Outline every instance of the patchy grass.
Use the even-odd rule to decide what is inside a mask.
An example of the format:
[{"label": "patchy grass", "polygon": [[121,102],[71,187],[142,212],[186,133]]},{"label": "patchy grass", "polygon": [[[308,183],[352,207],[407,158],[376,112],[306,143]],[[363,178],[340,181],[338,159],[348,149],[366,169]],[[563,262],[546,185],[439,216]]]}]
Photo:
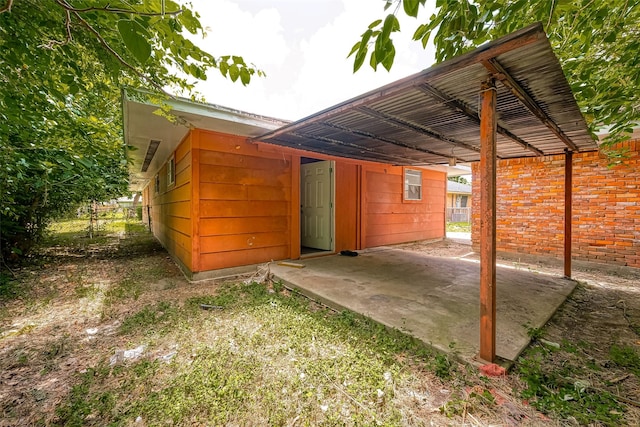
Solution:
[{"label": "patchy grass", "polygon": [[[188,283],[150,234],[137,230],[127,235],[125,221],[106,237],[103,245],[94,246],[84,237],[83,222],[76,222],[76,230],[67,222],[61,230],[63,237],[54,235],[32,267],[20,270],[6,289],[0,326],[0,396],[4,423],[14,425],[394,425],[527,425],[571,423],[600,425],[633,424],[635,411],[621,400],[621,395],[633,396],[640,356],[633,341],[616,339],[604,347],[595,340],[599,334],[558,336],[554,327],[529,331],[535,342],[507,379],[491,379],[397,330],[392,330],[350,311],[333,312],[285,289],[280,283]],[[629,303],[621,313],[628,317],[635,313]],[[560,343],[559,347],[541,344],[545,339]],[[582,305],[576,313],[591,312]]]},{"label": "patchy grass", "polygon": [[446,225],[446,231],[451,232],[471,232],[471,224],[467,222],[447,222]]},{"label": "patchy grass", "polygon": [[[304,298],[258,284],[223,284],[215,294],[189,298],[181,306],[165,301],[146,306],[124,319],[119,329],[133,344],[146,343],[148,356],[144,360],[106,369],[106,360],[77,378],[78,384],[57,412],[59,423],[65,425],[86,422],[89,415],[97,416],[101,423],[131,424],[140,416],[146,424],[182,424],[196,422],[216,425],[227,424],[281,425],[297,418],[303,423],[352,425],[363,424],[402,425],[402,406],[397,403],[397,390],[406,388],[414,369],[427,368],[440,377],[452,380],[458,377],[457,363],[425,346],[416,340],[350,312],[337,313],[313,306]],[[159,362],[163,349],[178,348],[170,363]],[[202,310],[200,304],[220,307],[213,310]],[[450,417],[460,415],[445,411],[444,415]],[[104,384],[120,385],[105,390]]]},{"label": "patchy grass", "polygon": [[[517,362],[514,372],[519,383],[520,395],[531,403],[534,407],[551,416],[581,425],[638,425],[639,388],[640,358],[637,347],[640,338],[631,324],[625,325],[630,320],[627,306],[615,307],[622,302],[637,299],[635,288],[604,289],[581,283],[545,329],[528,330],[534,341]],[[600,310],[596,319],[589,321],[594,310]],[[610,324],[618,324],[617,328],[610,328]]]}]

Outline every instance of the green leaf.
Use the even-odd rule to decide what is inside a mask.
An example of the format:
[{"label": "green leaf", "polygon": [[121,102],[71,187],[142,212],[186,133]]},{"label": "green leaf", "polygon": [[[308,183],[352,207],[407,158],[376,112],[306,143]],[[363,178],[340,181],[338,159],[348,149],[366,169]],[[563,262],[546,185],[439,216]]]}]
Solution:
[{"label": "green leaf", "polygon": [[125,45],[131,54],[143,65],[149,58],[151,54],[151,47],[144,35],[147,31],[136,21],[128,20],[119,20],[117,24],[118,30]]},{"label": "green leaf", "polygon": [[222,75],[225,77],[227,76],[228,72],[229,65],[228,64],[226,61],[220,61],[219,64],[219,69]]},{"label": "green leaf", "polygon": [[420,4],[420,0],[402,0],[403,3],[403,7],[405,12],[408,16],[417,17],[418,12]]},{"label": "green leaf", "polygon": [[249,84],[251,78],[249,70],[245,67],[244,67],[240,69],[240,76],[241,82],[245,87],[248,83]]},{"label": "green leaf", "polygon": [[380,19],[373,21],[368,27],[369,30],[371,30],[376,27],[380,25],[382,22],[382,20]]},{"label": "green leaf", "polygon": [[373,68],[374,71],[377,71],[377,65],[379,62],[376,57],[376,53],[375,51],[371,53],[370,58],[369,64],[371,68]]},{"label": "green leaf", "polygon": [[420,24],[414,33],[412,37],[412,40],[421,40],[428,31],[429,33],[429,26],[425,24]]},{"label": "green leaf", "polygon": [[394,14],[389,14],[385,19],[381,35],[382,35],[384,39],[388,39],[391,33],[395,32],[400,30],[400,26],[399,22],[397,18]]},{"label": "green leaf", "polygon": [[229,72],[229,76],[233,82],[237,81],[237,80],[240,75],[240,71],[237,65],[235,64],[231,64],[233,65],[230,65],[228,70]]},{"label": "green leaf", "polygon": [[385,51],[385,55],[381,62],[384,68],[389,72],[393,64],[395,56],[395,49],[392,43],[391,42]]},{"label": "green leaf", "polygon": [[190,33],[194,34],[202,27],[199,21],[193,14],[190,9],[183,9],[183,12],[178,15],[177,19]]},{"label": "green leaf", "polygon": [[347,58],[351,56],[357,51],[359,50],[361,43],[361,41],[357,41],[359,42],[356,42],[347,56]]},{"label": "green leaf", "polygon": [[363,64],[367,54],[368,48],[366,45],[363,45],[358,51],[355,57],[354,64],[354,73],[358,71],[361,67]]}]

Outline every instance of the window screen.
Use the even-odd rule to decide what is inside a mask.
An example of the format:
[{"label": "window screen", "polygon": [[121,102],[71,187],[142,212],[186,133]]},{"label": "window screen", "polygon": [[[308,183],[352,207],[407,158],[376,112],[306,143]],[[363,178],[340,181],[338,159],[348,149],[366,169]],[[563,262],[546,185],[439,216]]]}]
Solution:
[{"label": "window screen", "polygon": [[421,171],[413,170],[409,169],[405,169],[404,182],[404,200],[422,200],[422,175]]}]

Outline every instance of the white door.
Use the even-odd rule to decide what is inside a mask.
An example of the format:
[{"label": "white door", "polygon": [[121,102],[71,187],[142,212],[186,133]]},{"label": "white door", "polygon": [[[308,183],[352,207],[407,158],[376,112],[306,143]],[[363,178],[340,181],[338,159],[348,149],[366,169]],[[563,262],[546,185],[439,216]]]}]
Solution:
[{"label": "white door", "polygon": [[301,165],[301,246],[324,250],[332,250],[332,192],[332,161],[321,161]]}]

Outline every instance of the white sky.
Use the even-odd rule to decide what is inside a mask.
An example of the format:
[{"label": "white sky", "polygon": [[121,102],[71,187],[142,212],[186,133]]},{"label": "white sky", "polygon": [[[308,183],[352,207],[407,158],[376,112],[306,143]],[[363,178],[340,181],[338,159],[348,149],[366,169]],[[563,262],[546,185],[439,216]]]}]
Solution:
[{"label": "white sky", "polygon": [[[205,96],[207,102],[276,118],[296,120],[353,97],[429,67],[433,62],[433,49],[423,50],[420,43],[411,41],[411,36],[420,22],[399,12],[401,32],[393,35],[396,51],[395,62],[390,73],[380,65],[375,73],[368,65],[368,57],[360,71],[353,75],[353,58],[346,58],[353,45],[371,22],[385,16],[384,2],[380,0],[190,0],[208,34],[205,39],[193,40],[202,48],[215,56],[231,54],[243,56],[247,63],[252,63],[266,72],[267,78],[253,78],[248,87],[223,78],[217,70],[211,70],[206,81],[199,82],[196,89]],[[423,9],[419,14],[419,20],[429,16],[431,12]]]}]

